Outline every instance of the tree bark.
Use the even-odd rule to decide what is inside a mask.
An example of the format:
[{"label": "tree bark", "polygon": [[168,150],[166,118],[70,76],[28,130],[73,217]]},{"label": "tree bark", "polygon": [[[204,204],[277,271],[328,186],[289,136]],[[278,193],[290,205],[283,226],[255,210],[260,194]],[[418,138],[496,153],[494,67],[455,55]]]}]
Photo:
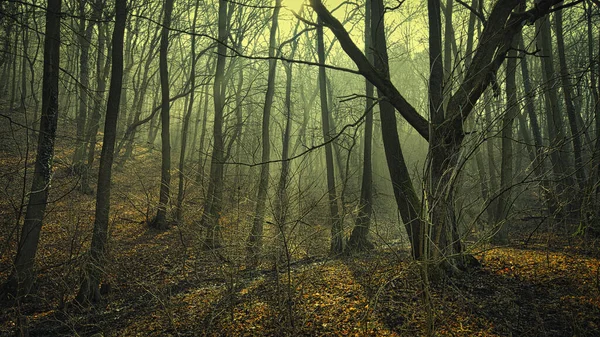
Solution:
[{"label": "tree bark", "polygon": [[168,227],[167,216],[167,209],[170,197],[171,165],[170,125],[170,95],[167,53],[169,45],[169,32],[171,24],[171,18],[174,4],[174,0],[166,0],[164,4],[164,17],[161,35],[161,39],[159,63],[159,68],[161,87],[161,142],[162,146],[161,150],[162,154],[161,159],[161,180],[159,202],[157,213],[155,217],[149,225],[154,228],[159,229],[165,229]]},{"label": "tree bark", "polygon": [[[365,110],[366,114],[363,145],[363,162],[361,184],[361,190],[358,208],[358,213],[353,230],[348,242],[348,248],[354,251],[361,251],[373,248],[373,244],[368,241],[368,235],[370,227],[370,218],[373,212],[372,183],[372,144],[373,122],[373,113],[374,99],[373,101],[374,85],[365,79],[365,93],[366,97],[365,104]],[[372,28],[373,17],[372,12],[372,4],[371,0],[367,0],[365,4],[365,54],[369,62],[373,63]],[[380,22],[378,17],[376,22]]]},{"label": "tree bark", "polygon": [[61,0],[49,0],[46,12],[46,21],[44,45],[44,52],[42,108],[34,173],[26,211],[25,220],[21,232],[14,264],[14,269],[5,286],[5,293],[17,296],[29,294],[35,278],[34,264],[47,203],[52,173],[52,166],[54,154],[54,146],[58,117],[58,100],[59,94],[58,90],[60,57],[60,42]]},{"label": "tree bark", "polygon": [[513,138],[513,124],[515,118],[519,113],[516,83],[516,76],[517,58],[516,43],[512,43],[516,46],[509,51],[506,67],[506,110],[502,118],[501,160],[500,171],[500,189],[495,212],[495,227],[496,231],[492,238],[492,242],[499,244],[504,244],[508,243],[508,229],[505,223],[509,212],[510,206],[511,195],[510,191],[513,177],[513,150],[512,146]]},{"label": "tree bark", "polygon": [[224,76],[227,50],[226,45],[228,36],[227,25],[227,6],[228,2],[225,0],[219,0],[218,19],[218,33],[217,60],[216,69],[213,87],[213,95],[215,112],[213,126],[213,148],[211,158],[210,177],[207,196],[202,216],[201,226],[206,228],[205,244],[205,248],[210,249],[221,248],[219,221],[222,205],[223,183],[224,157],[223,126],[223,112],[225,104],[224,99]]},{"label": "tree bark", "polygon": [[269,66],[267,88],[263,109],[261,142],[262,148],[261,162],[262,162],[255,213],[253,219],[252,227],[248,241],[248,258],[251,265],[256,265],[259,260],[262,248],[262,243],[264,223],[265,210],[269,181],[270,139],[270,129],[271,109],[275,89],[276,63],[275,55],[277,48],[276,36],[278,27],[278,17],[281,4],[281,0],[276,0],[275,7],[273,12],[269,43]]},{"label": "tree bark", "polygon": [[563,31],[563,19],[562,10],[555,11],[555,25],[560,72],[561,83],[571,135],[574,153],[575,173],[577,185],[581,194],[585,189],[586,175],[585,168],[583,164],[583,150],[581,134],[578,127],[577,116],[572,96],[572,86],[569,78],[570,74],[568,69],[565,51]]},{"label": "tree bark", "polygon": [[176,221],[180,224],[182,221],[184,192],[185,175],[184,173],[189,123],[193,109],[195,95],[196,71],[196,34],[195,36],[197,16],[198,14],[199,1],[197,0],[194,7],[194,10],[191,45],[191,57],[190,84],[192,89],[189,96],[188,109],[185,115],[182,127],[181,145],[180,152],[178,172],[178,176],[179,180],[176,210]]},{"label": "tree bark", "polygon": [[111,79],[105,120],[103,142],[100,162],[94,226],[90,251],[90,259],[85,269],[81,286],[75,301],[84,305],[101,300],[99,288],[106,260],[107,250],[110,203],[112,169],[116,139],[117,123],[120,107],[120,101],[123,77],[123,44],[127,10],[126,0],[115,0],[116,11],[115,26],[112,38],[112,62]]}]

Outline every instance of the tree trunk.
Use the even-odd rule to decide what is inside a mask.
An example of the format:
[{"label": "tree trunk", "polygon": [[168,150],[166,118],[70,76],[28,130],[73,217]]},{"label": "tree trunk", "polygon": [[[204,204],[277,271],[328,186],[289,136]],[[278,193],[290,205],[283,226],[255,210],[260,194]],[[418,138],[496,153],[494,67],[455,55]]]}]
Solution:
[{"label": "tree trunk", "polygon": [[281,4],[281,0],[276,0],[275,7],[273,12],[269,43],[269,66],[267,88],[263,110],[261,144],[262,142],[261,169],[256,206],[251,230],[248,242],[248,257],[251,265],[256,265],[259,260],[262,248],[262,242],[265,208],[269,182],[270,138],[270,128],[271,108],[275,89],[276,61],[274,58],[277,48],[276,36],[278,27],[278,16]]},{"label": "tree trunk", "polygon": [[[90,174],[95,157],[95,152],[97,137],[100,125],[101,113],[106,87],[106,81],[110,67],[110,57],[105,57],[106,31],[105,33],[106,25],[98,23],[98,39],[96,73],[96,91],[92,116],[87,125],[87,129],[86,142],[89,147],[87,151],[87,162],[82,175],[81,188],[84,193],[89,194],[93,194],[93,190],[90,186]],[[99,12],[101,18],[105,5],[104,0],[98,0],[94,9]],[[107,54],[112,51],[110,46]]]},{"label": "tree trunk", "polygon": [[14,269],[5,286],[4,292],[17,296],[29,294],[35,278],[34,265],[42,226],[48,199],[49,188],[51,180],[55,138],[58,118],[58,95],[60,43],[61,0],[48,0],[46,19],[44,50],[42,109],[35,165],[30,194],[14,264]]},{"label": "tree trunk", "polygon": [[555,26],[557,42],[557,49],[559,60],[561,83],[563,93],[565,102],[567,115],[573,144],[575,169],[575,175],[579,189],[582,194],[585,189],[585,185],[586,179],[585,168],[583,164],[581,133],[577,125],[577,111],[576,113],[572,97],[570,76],[566,59],[563,32],[563,19],[562,10],[555,11]]},{"label": "tree trunk", "polygon": [[542,77],[545,96],[545,107],[548,137],[550,144],[550,160],[552,164],[552,170],[557,181],[555,194],[560,198],[570,199],[568,195],[563,195],[572,184],[570,182],[571,178],[567,173],[567,157],[564,152],[565,148],[565,137],[563,123],[563,119],[560,112],[558,97],[555,84],[556,78],[555,76],[549,18],[544,18],[536,23],[536,27],[538,31],[538,44],[541,50]]},{"label": "tree trunk", "polygon": [[225,0],[219,0],[218,19],[218,37],[219,43],[217,47],[217,62],[213,88],[213,95],[215,112],[213,126],[213,147],[211,159],[210,177],[207,196],[202,216],[201,225],[206,228],[205,247],[209,249],[221,248],[219,221],[222,205],[223,183],[224,157],[223,128],[223,112],[225,104],[224,99],[224,88],[223,84],[225,68],[227,48],[225,44],[228,36],[227,25],[227,6],[228,2]]},{"label": "tree trunk", "polygon": [[170,96],[167,56],[169,43],[168,39],[174,0],[166,0],[164,4],[164,17],[161,37],[160,56],[159,61],[161,89],[161,142],[162,146],[161,150],[162,154],[161,161],[161,180],[159,202],[157,213],[155,217],[149,225],[154,228],[159,229],[165,229],[168,227],[167,216],[167,209],[170,197],[171,163],[170,132],[170,104],[169,100]]},{"label": "tree trunk", "polygon": [[105,120],[103,140],[99,169],[95,216],[90,255],[90,259],[86,265],[82,282],[79,292],[75,300],[82,305],[101,300],[99,288],[106,260],[110,206],[111,180],[118,119],[123,76],[123,44],[127,10],[126,0],[115,0],[116,11],[115,26],[112,38],[112,62],[111,79]]},{"label": "tree trunk", "polygon": [[[205,158],[206,158],[204,151],[204,145],[206,137],[207,115],[208,111],[209,97],[209,88],[208,84],[205,88],[204,96],[204,100],[202,116],[202,124],[200,132],[200,138],[198,148],[198,166],[197,173],[195,181],[197,185],[203,185],[204,179]],[[208,62],[207,67],[208,69]]]},{"label": "tree trunk", "polygon": [[[365,93],[366,97],[365,108],[366,117],[365,124],[363,146],[363,169],[361,181],[361,190],[358,208],[358,213],[353,230],[348,242],[348,248],[352,250],[359,251],[365,250],[373,248],[373,244],[368,241],[368,236],[370,225],[370,218],[373,212],[372,197],[372,156],[373,110],[374,102],[373,98],[374,86],[369,81],[365,80]],[[365,53],[369,61],[373,63],[372,36],[372,16],[371,1],[367,0],[365,4]]]},{"label": "tree trunk", "polygon": [[516,48],[509,51],[506,67],[506,110],[502,118],[502,126],[500,178],[500,188],[497,205],[496,205],[494,227],[496,230],[492,238],[492,242],[499,244],[504,244],[508,243],[508,229],[505,223],[512,203],[510,191],[513,177],[513,151],[512,147],[513,135],[513,124],[515,118],[519,113],[516,83],[516,74],[517,58],[516,43],[513,42]]},{"label": "tree trunk", "polygon": [[[84,0],[79,0],[79,14],[80,16],[78,38],[80,47],[79,62],[79,82],[80,86],[79,103],[76,119],[76,135],[77,143],[73,159],[73,163],[75,171],[80,173],[82,169],[86,146],[85,139],[85,127],[87,118],[89,83],[89,56],[90,42],[92,35],[94,25],[93,20],[88,22],[85,15],[85,4],[88,2]],[[83,192],[87,186],[82,185]]]},{"label": "tree trunk", "polygon": [[196,71],[196,37],[195,32],[196,28],[195,24],[197,19],[199,1],[197,0],[195,5],[192,30],[191,49],[191,57],[190,84],[192,89],[189,96],[188,109],[185,115],[181,133],[182,133],[178,173],[179,180],[176,210],[176,221],[180,224],[182,221],[182,211],[184,195],[184,182],[185,174],[184,176],[185,161],[187,142],[189,123],[193,109],[195,95]]},{"label": "tree trunk", "polygon": [[334,255],[339,254],[343,252],[343,233],[339,210],[335,183],[334,162],[331,135],[328,103],[327,96],[327,88],[326,71],[324,66],[325,62],[325,53],[323,31],[322,24],[317,27],[317,50],[319,65],[319,73],[318,77],[320,90],[321,118],[323,134],[323,138],[325,143],[325,153],[327,180],[327,184],[329,208],[329,213],[331,224],[331,240],[330,253]]}]

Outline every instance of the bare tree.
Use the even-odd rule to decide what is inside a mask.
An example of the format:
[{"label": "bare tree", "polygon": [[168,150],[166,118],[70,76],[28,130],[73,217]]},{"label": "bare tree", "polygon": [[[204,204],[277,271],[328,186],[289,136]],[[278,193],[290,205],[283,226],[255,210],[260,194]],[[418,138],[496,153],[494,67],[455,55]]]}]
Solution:
[{"label": "bare tree", "polygon": [[12,273],[5,285],[4,290],[7,294],[16,295],[24,295],[29,293],[35,279],[34,263],[46,209],[52,173],[54,150],[58,117],[58,102],[59,94],[58,89],[60,61],[60,44],[61,0],[49,0],[46,10],[46,21],[44,45],[44,60],[42,98],[42,108],[34,173],[24,222],[21,232],[20,240],[17,247],[17,252]]},{"label": "bare tree", "polygon": [[123,77],[123,44],[126,19],[127,13],[126,0],[115,0],[115,26],[112,37],[112,65],[110,85],[104,129],[103,142],[99,169],[95,216],[91,247],[89,253],[90,257],[85,269],[81,286],[75,300],[81,304],[86,304],[99,301],[101,297],[99,289],[104,267],[106,263],[110,206],[111,180],[117,129],[117,124],[120,107],[120,101]]},{"label": "bare tree", "polygon": [[162,146],[161,151],[162,155],[161,160],[161,178],[159,202],[157,213],[155,217],[149,225],[154,228],[159,229],[165,229],[168,227],[167,216],[167,209],[170,197],[171,165],[170,124],[170,95],[167,53],[169,45],[169,31],[171,24],[171,18],[174,4],[174,0],[166,0],[164,4],[164,12],[163,25],[161,35],[159,73],[160,71],[161,95],[161,142]]}]

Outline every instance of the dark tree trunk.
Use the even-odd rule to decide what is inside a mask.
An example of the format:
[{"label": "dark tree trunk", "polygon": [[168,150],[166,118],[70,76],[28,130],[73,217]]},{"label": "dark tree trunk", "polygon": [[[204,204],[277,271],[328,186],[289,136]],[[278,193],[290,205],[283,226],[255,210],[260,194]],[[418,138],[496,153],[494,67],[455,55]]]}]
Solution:
[{"label": "dark tree trunk", "polygon": [[112,62],[111,79],[107,106],[102,147],[99,170],[95,217],[90,254],[90,258],[83,274],[83,280],[78,294],[75,300],[79,303],[84,305],[101,300],[99,287],[106,262],[110,205],[111,181],[116,136],[123,76],[123,44],[127,10],[126,0],[116,0],[116,9],[115,26],[112,38]]},{"label": "dark tree trunk", "polygon": [[184,192],[185,175],[184,173],[189,123],[193,109],[195,95],[196,73],[196,37],[195,32],[196,28],[195,23],[197,19],[199,1],[197,0],[194,9],[193,23],[191,45],[191,55],[190,84],[192,89],[189,96],[188,109],[185,115],[181,132],[182,133],[178,172],[178,181],[179,179],[176,212],[176,221],[180,223],[182,222],[182,210],[185,190]]},{"label": "dark tree trunk", "polygon": [[327,88],[326,71],[324,66],[325,62],[325,53],[323,33],[323,28],[320,24],[317,29],[317,51],[319,63],[319,73],[318,77],[320,92],[321,114],[321,118],[323,134],[323,138],[325,143],[325,152],[327,179],[327,184],[329,208],[329,213],[331,224],[331,242],[330,253],[334,255],[339,254],[343,251],[343,233],[341,220],[339,212],[335,181],[333,150],[331,142],[331,134],[328,103],[327,96]]},{"label": "dark tree trunk", "polygon": [[569,125],[571,133],[571,138],[573,143],[575,170],[575,175],[580,193],[585,190],[586,175],[583,163],[582,146],[581,133],[578,127],[577,116],[578,112],[576,112],[572,96],[572,86],[569,78],[570,74],[568,69],[565,51],[563,32],[563,19],[562,10],[560,10],[555,12],[555,26],[557,42],[557,49],[559,61],[561,82]]},{"label": "dark tree trunk", "polygon": [[277,48],[276,36],[278,28],[278,17],[281,4],[281,0],[276,0],[275,7],[273,11],[272,22],[270,31],[269,50],[269,66],[267,88],[263,110],[261,144],[262,142],[261,169],[256,206],[251,230],[248,242],[248,258],[251,265],[256,265],[259,260],[262,248],[263,231],[264,223],[265,210],[269,181],[270,139],[270,130],[271,108],[275,89],[276,61],[274,58]]},{"label": "dark tree trunk", "polygon": [[225,104],[224,99],[224,77],[227,47],[226,46],[228,34],[227,28],[227,6],[228,2],[225,0],[219,0],[218,21],[218,40],[220,41],[217,47],[217,59],[213,90],[214,107],[215,111],[213,126],[213,147],[211,159],[210,177],[207,196],[203,211],[201,223],[202,227],[206,228],[205,247],[208,249],[215,249],[221,247],[219,221],[222,205],[224,160],[223,119],[224,108]]},{"label": "dark tree trunk", "polygon": [[18,296],[29,294],[35,278],[34,264],[47,203],[52,171],[52,167],[58,117],[58,97],[60,41],[61,0],[48,0],[45,31],[42,104],[42,108],[36,158],[32,184],[26,211],[25,220],[22,228],[12,273],[6,283],[4,291],[9,294]]},{"label": "dark tree trunk", "polygon": [[161,180],[159,202],[157,213],[155,217],[150,224],[151,227],[158,229],[165,229],[168,227],[167,216],[167,209],[170,197],[171,165],[170,125],[170,100],[169,79],[167,57],[169,42],[169,31],[171,24],[171,18],[174,4],[174,0],[166,0],[164,4],[164,16],[161,37],[159,70],[160,74],[161,90],[161,142],[162,146],[161,151],[162,155],[161,160]]},{"label": "dark tree trunk", "polygon": [[542,75],[545,98],[545,109],[548,136],[550,144],[550,160],[556,182],[556,194],[561,198],[568,200],[568,196],[564,195],[572,185],[570,175],[567,175],[568,160],[565,151],[565,135],[563,123],[563,117],[561,116],[558,96],[555,84],[556,80],[554,66],[551,34],[550,27],[550,19],[546,17],[535,24],[538,31],[538,43],[541,50]]},{"label": "dark tree trunk", "polygon": [[[90,172],[95,159],[95,151],[97,139],[97,135],[99,130],[101,117],[101,111],[104,101],[106,86],[106,80],[108,76],[110,67],[110,57],[105,57],[106,33],[106,24],[98,23],[98,39],[96,73],[96,93],[94,99],[94,105],[92,115],[87,124],[87,129],[86,142],[88,147],[87,154],[87,164],[82,173],[81,184],[82,191],[87,194],[92,194],[93,190],[90,186]],[[97,0],[95,7],[95,11],[99,12],[99,17],[102,17],[105,4],[104,0]],[[108,55],[111,51],[111,47],[109,47]]]},{"label": "dark tree trunk", "polygon": [[[76,135],[77,143],[73,159],[74,168],[79,174],[84,164],[85,151],[86,147],[85,138],[85,127],[87,118],[89,87],[89,56],[90,42],[92,35],[94,25],[92,20],[88,22],[85,15],[85,4],[88,2],[84,0],[79,0],[79,16],[80,14],[78,38],[80,47],[79,62],[79,80],[80,84],[79,103],[76,119]],[[82,185],[84,193],[86,186]]]},{"label": "dark tree trunk", "polygon": [[[374,90],[374,86],[369,81],[365,81],[365,96],[366,94],[365,109],[366,116],[363,143],[363,166],[361,182],[361,192],[358,207],[359,212],[352,232],[348,242],[348,248],[357,251],[366,250],[374,247],[368,240],[368,236],[370,224],[370,219],[373,211],[372,198],[372,156],[373,110],[374,104],[373,96]],[[371,1],[367,0],[365,4],[365,53],[369,61],[373,63],[372,37],[371,39],[372,30],[371,25],[373,19],[371,5]],[[376,22],[380,22],[378,17]]]},{"label": "dark tree trunk", "polygon": [[511,203],[511,195],[510,191],[513,177],[513,124],[515,117],[519,114],[516,83],[516,74],[517,60],[516,43],[513,43],[516,49],[511,49],[508,54],[508,58],[506,66],[506,110],[502,118],[501,160],[500,171],[500,189],[495,212],[495,233],[491,240],[498,244],[504,244],[508,243],[508,230],[506,222]]}]

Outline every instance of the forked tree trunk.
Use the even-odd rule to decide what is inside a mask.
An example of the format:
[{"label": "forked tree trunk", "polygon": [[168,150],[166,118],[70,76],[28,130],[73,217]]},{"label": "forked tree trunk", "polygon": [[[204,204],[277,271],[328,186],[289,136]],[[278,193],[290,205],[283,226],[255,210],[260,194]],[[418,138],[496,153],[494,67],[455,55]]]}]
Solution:
[{"label": "forked tree trunk", "polygon": [[96,302],[100,300],[99,288],[106,260],[107,250],[112,168],[113,163],[118,119],[123,76],[123,43],[127,11],[127,0],[115,0],[116,11],[115,26],[112,38],[112,62],[111,79],[105,120],[103,142],[99,169],[95,216],[91,247],[89,260],[85,268],[80,289],[76,299],[78,303],[85,305],[92,302]]}]

